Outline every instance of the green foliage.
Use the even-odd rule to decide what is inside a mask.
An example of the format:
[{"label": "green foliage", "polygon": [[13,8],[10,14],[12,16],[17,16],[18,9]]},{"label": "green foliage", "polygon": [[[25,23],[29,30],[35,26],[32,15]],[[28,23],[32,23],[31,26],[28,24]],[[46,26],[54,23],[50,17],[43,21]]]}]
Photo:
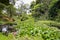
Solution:
[{"label": "green foliage", "polygon": [[36,6],[36,2],[32,1],[34,2],[32,2],[30,7],[32,8],[30,9],[34,8],[35,4]]},{"label": "green foliage", "polygon": [[0,3],[0,14],[3,14],[1,13],[5,6],[4,4]]},{"label": "green foliage", "polygon": [[45,8],[43,5],[45,4],[38,4],[35,6],[34,7],[32,10],[34,10],[32,12],[32,16],[35,17],[40,17],[44,14]]},{"label": "green foliage", "polygon": [[[58,0],[36,0],[36,1],[35,5],[34,3],[30,4],[33,6],[31,6],[32,12],[32,16],[35,17],[39,18],[40,20],[42,17],[43,21],[45,19],[54,20],[58,19],[56,18],[57,14],[57,11],[55,10],[58,10],[60,6],[57,5],[60,5],[60,1]],[[58,2],[59,2],[59,3],[58,4]],[[44,18],[43,19],[43,17],[44,17]]]},{"label": "green foliage", "polygon": [[[17,19],[15,18],[17,23],[17,25],[16,28],[18,28],[18,33],[15,39],[26,40],[27,38],[28,40],[55,40],[56,39],[56,40],[59,40],[60,39],[60,35],[59,34],[60,34],[60,31],[59,31],[60,30],[55,27],[55,24],[56,26],[60,26],[60,23],[54,21],[38,21],[38,22],[34,22],[34,19],[30,17],[28,20],[25,20],[25,21],[20,21],[20,19]],[[14,39],[14,36],[11,35],[7,37],[3,36],[1,37],[1,40],[3,40],[2,37],[5,38],[4,40],[8,40],[9,37],[9,40],[11,40]],[[2,34],[0,34],[0,37]],[[53,27],[52,25],[54,25]],[[52,26],[52,27],[51,26]]]},{"label": "green foliage", "polygon": [[55,21],[37,21],[41,23],[41,24],[45,24],[51,27],[55,27],[60,29],[60,23]]},{"label": "green foliage", "polygon": [[6,7],[7,13],[8,16],[11,17],[15,15],[16,15],[16,8],[12,5],[10,5]]},{"label": "green foliage", "polygon": [[[60,32],[59,29],[56,28],[54,27],[50,27],[50,25],[49,24],[55,24],[56,25],[56,24],[55,24],[56,22],[54,23],[54,21],[38,21],[38,22],[34,22],[34,19],[32,18],[25,21],[22,21],[22,22],[20,21],[20,23],[17,26],[19,28],[19,32],[18,35],[19,37],[17,38],[26,37],[26,34],[29,37],[27,39],[31,38],[30,40],[34,39],[33,40],[37,40],[40,39],[40,40],[55,40],[55,39],[57,40],[60,39],[59,33],[60,34]],[[57,26],[59,23],[57,23]],[[19,22],[19,21],[18,21]],[[32,37],[32,38],[31,37]],[[24,39],[24,38],[23,38]]]},{"label": "green foliage", "polygon": [[56,3],[60,0],[51,0],[49,7],[49,10],[54,4],[55,6],[55,2]]},{"label": "green foliage", "polygon": [[[48,12],[48,4],[50,4],[48,3],[47,5],[47,2],[46,2],[48,0],[42,1],[42,0],[39,0],[40,1],[36,0],[36,4],[35,5],[34,4],[32,9],[32,15],[33,17],[36,17],[40,19],[42,18],[42,19],[45,19],[46,17],[48,15],[47,12]],[[38,1],[38,2],[37,2]],[[42,2],[41,1],[42,1]],[[46,16],[45,15],[46,15]],[[44,17],[44,18],[43,17]]]},{"label": "green foliage", "polygon": [[29,16],[25,13],[20,14],[20,17],[19,17],[21,21],[25,21],[25,20],[29,19]]},{"label": "green foliage", "polygon": [[[16,14],[16,9],[12,6],[14,5],[8,5],[8,0],[5,4],[5,1],[0,1],[1,2],[0,5],[0,13],[5,7],[7,11],[7,15],[11,17],[15,17],[14,18],[16,21],[15,21],[17,24],[16,28],[18,29],[18,33],[15,39],[14,36],[11,34],[10,33],[7,37],[3,35],[0,33],[0,39],[3,40],[9,40],[7,39],[12,40],[16,39],[19,40],[60,40],[60,34],[59,36],[60,32],[60,22],[59,24],[60,17],[60,13],[59,15],[60,11],[60,5],[59,7],[60,3],[57,2],[60,2],[60,1],[56,0],[36,0],[36,2],[32,2],[31,8],[32,10],[32,16],[35,18],[31,18],[33,17],[27,15],[25,11],[24,9],[23,11],[23,8],[26,9],[26,7],[22,5],[24,4],[22,4],[20,9],[18,9],[21,13],[22,14]],[[13,22],[9,22],[5,21],[7,22],[2,21],[1,17],[0,20],[0,24],[8,23],[9,24],[13,24]],[[52,19],[54,18],[54,20],[57,20],[55,21],[48,21],[46,18],[47,16],[50,20],[51,14],[53,16]],[[43,19],[39,21],[35,19]],[[57,15],[58,16],[55,16],[55,12]],[[18,15],[19,15],[19,18],[16,17]],[[57,21],[58,21],[59,22],[55,22]],[[15,16],[13,15],[17,15]],[[56,5],[56,3],[57,3],[57,4]],[[6,6],[7,5],[9,6]],[[1,15],[2,15],[2,14],[1,13]],[[49,14],[49,15],[48,16],[48,14]],[[3,16],[4,16],[4,15],[3,14]],[[47,20],[44,20],[45,19]],[[36,21],[35,22],[35,20],[36,20]],[[59,28],[59,29],[58,30],[58,28]]]},{"label": "green foliage", "polygon": [[56,21],[60,22],[60,9],[57,9],[57,15],[55,19]]},{"label": "green foliage", "polygon": [[0,12],[3,10],[6,5],[9,5],[9,0],[3,0],[5,1],[0,0]]},{"label": "green foliage", "polygon": [[0,33],[0,40],[14,40],[14,38],[12,34],[7,35],[9,36],[2,35],[2,33]]},{"label": "green foliage", "polygon": [[51,2],[54,3],[49,6],[51,6],[49,12],[49,19],[54,20],[58,19],[55,17],[58,15],[57,11],[58,13],[57,9],[58,10],[60,6],[57,5],[60,5],[60,1],[54,0],[56,1]]}]

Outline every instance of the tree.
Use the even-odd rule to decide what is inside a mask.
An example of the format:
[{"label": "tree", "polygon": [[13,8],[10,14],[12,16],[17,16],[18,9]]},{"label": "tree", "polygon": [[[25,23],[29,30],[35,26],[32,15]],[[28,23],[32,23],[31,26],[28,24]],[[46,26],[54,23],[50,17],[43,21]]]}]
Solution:
[{"label": "tree", "polygon": [[6,7],[7,13],[8,16],[11,17],[14,15],[16,15],[16,7],[15,9],[13,5],[10,5]]},{"label": "tree", "polygon": [[7,6],[1,3],[0,4],[0,14],[2,14],[2,11],[4,8],[5,7]]},{"label": "tree", "polygon": [[36,2],[32,1],[30,8],[32,9],[32,7],[33,9],[36,4]]},{"label": "tree", "polygon": [[0,0],[0,14],[2,14],[2,10],[8,5],[9,5],[9,0],[3,0],[5,1]]},{"label": "tree", "polygon": [[6,9],[8,14],[10,14],[8,16],[12,17],[12,14],[13,16],[16,12],[14,11],[16,11],[14,7],[15,1],[16,0],[3,0],[5,1],[0,0],[0,6],[1,4],[0,9],[1,12],[3,10]]},{"label": "tree", "polygon": [[[44,17],[46,13],[48,13],[48,4],[45,2],[46,0],[36,0],[36,3],[34,5],[32,2],[31,7],[33,13],[34,11],[33,15],[36,17],[41,18],[41,16],[43,16],[44,14]],[[46,18],[42,18],[44,19]],[[48,2],[49,1],[47,1],[47,2]],[[47,15],[46,14],[46,16],[47,16]]]},{"label": "tree", "polygon": [[[34,15],[36,17],[40,18],[40,17],[44,17],[44,19],[50,19],[51,16],[49,15],[52,14],[51,12],[55,12],[54,15],[56,12],[54,11],[56,9],[56,7],[55,8],[53,6],[58,0],[36,0],[36,4],[33,4],[33,3],[31,4],[32,6],[31,6],[32,12],[34,13],[32,15]],[[54,17],[52,17],[52,20]],[[52,15],[53,16],[53,15]],[[50,16],[50,17],[49,17]],[[43,19],[43,18],[42,18]]]},{"label": "tree", "polygon": [[[59,12],[60,6],[60,1],[56,1],[52,7],[50,8],[49,12],[49,16],[51,20],[55,20],[57,19],[60,20],[58,18],[60,16]],[[58,17],[57,17],[57,16],[58,16]]]}]

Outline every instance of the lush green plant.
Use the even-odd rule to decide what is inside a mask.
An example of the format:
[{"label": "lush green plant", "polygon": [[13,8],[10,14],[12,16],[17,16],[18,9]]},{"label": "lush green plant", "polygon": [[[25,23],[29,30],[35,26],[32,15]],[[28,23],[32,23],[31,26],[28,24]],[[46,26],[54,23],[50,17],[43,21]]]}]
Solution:
[{"label": "lush green plant", "polygon": [[10,34],[7,36],[6,36],[1,33],[0,34],[0,40],[14,40],[14,38],[12,34]]},{"label": "lush green plant", "polygon": [[[22,22],[20,21],[20,23],[18,24],[18,28],[19,28],[19,33],[18,33],[18,36],[19,36],[18,38],[20,37],[21,38],[21,37],[25,37],[27,34],[29,40],[30,37],[33,37],[32,39],[34,40],[38,40],[39,38],[41,38],[41,40],[55,40],[56,39],[56,40],[59,40],[60,39],[59,33],[60,34],[60,31],[56,28],[55,27],[50,27],[50,23],[54,24],[54,21],[38,21],[38,22],[34,22],[34,19],[31,18],[32,19],[26,20],[26,21],[22,21]],[[55,22],[56,24],[57,22]],[[34,38],[34,37],[36,37]],[[37,37],[39,37],[37,38]],[[19,22],[19,21],[18,21]],[[58,23],[59,24],[59,23]],[[34,39],[33,38],[34,38]],[[36,38],[36,39],[35,39]]]},{"label": "lush green plant", "polygon": [[[60,34],[59,36],[60,32],[59,29],[56,28],[52,26],[52,27],[49,26],[54,25],[59,25],[60,23],[53,21],[41,21],[35,22],[33,18],[29,18],[29,19],[24,21],[20,21],[20,19],[16,19],[17,24],[16,28],[18,28],[18,33],[15,39],[20,39],[27,40],[25,39],[32,40],[56,40],[54,39],[59,40],[60,38]],[[7,38],[3,36],[1,37],[5,38],[5,40],[8,40],[8,38],[11,40],[11,38],[12,37],[13,40],[14,38],[14,36],[10,35],[11,37],[8,37]],[[2,38],[0,39],[3,40]],[[0,35],[1,36],[1,33]]]}]

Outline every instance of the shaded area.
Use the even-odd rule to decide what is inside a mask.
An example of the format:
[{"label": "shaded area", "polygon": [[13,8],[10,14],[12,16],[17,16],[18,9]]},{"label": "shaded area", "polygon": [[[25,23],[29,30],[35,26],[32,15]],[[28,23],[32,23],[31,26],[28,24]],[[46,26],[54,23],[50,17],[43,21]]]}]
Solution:
[{"label": "shaded area", "polygon": [[9,5],[9,0],[0,0],[0,3],[2,3],[6,5]]},{"label": "shaded area", "polygon": [[55,20],[55,17],[58,15],[57,10],[60,9],[60,1],[59,1],[55,3],[51,8],[49,12],[49,16],[51,20]]}]

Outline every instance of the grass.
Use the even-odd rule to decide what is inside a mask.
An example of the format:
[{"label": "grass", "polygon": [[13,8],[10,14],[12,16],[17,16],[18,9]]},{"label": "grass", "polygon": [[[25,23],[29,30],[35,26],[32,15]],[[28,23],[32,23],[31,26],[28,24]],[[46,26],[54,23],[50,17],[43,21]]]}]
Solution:
[{"label": "grass", "polygon": [[0,40],[13,40],[13,38],[14,38],[12,34],[10,34],[7,36],[6,36],[1,33],[0,34]]},{"label": "grass", "polygon": [[32,18],[29,19],[24,21],[20,21],[19,19],[16,20],[17,24],[16,28],[18,28],[19,32],[18,30],[18,34],[15,39],[14,37],[12,34],[8,34],[10,35],[8,36],[7,37],[1,34],[0,33],[0,37],[1,39],[0,40],[16,40],[16,39],[19,40],[60,40],[60,36],[59,33],[60,35],[60,30],[58,28],[51,26],[53,27],[49,27],[53,24],[58,26],[60,23],[53,21],[41,21],[41,20],[37,22],[34,22],[34,19]]}]

